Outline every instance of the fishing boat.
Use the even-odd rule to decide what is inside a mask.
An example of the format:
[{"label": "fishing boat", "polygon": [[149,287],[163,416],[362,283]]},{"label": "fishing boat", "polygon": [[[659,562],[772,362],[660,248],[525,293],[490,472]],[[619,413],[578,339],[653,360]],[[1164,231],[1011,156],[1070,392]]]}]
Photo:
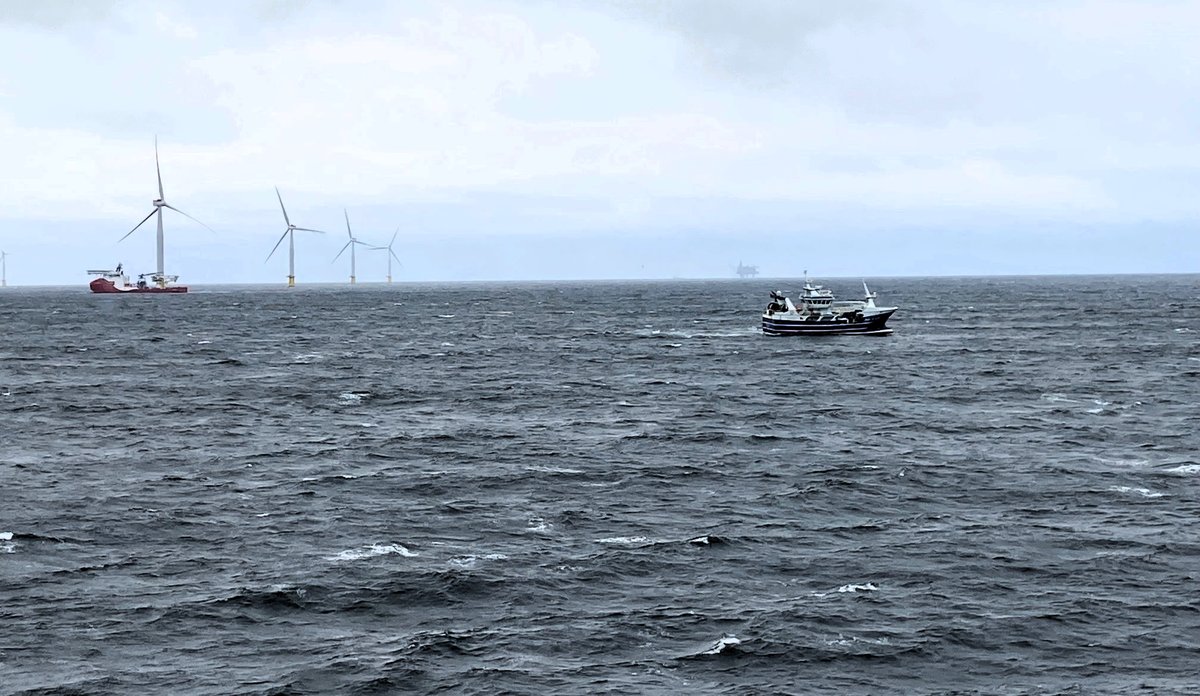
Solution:
[{"label": "fishing boat", "polygon": [[140,274],[136,283],[131,283],[129,277],[123,270],[122,264],[118,264],[115,270],[88,270],[89,274],[96,276],[89,284],[90,290],[94,293],[102,294],[123,293],[187,293],[187,286],[169,285],[177,279],[177,276],[160,276],[156,273]]},{"label": "fishing boat", "polygon": [[762,315],[762,332],[770,336],[805,336],[854,334],[863,335],[886,335],[892,333],[892,329],[886,327],[886,322],[898,308],[877,306],[875,302],[877,295],[871,292],[864,281],[863,286],[865,297],[860,301],[837,301],[831,290],[810,282],[806,275],[802,293],[797,304],[779,291],[771,291],[771,300]]}]

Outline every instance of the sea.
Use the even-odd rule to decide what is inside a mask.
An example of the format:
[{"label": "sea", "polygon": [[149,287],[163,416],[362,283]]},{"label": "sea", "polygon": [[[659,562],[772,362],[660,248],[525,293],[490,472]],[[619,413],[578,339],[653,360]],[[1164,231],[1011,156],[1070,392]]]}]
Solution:
[{"label": "sea", "polygon": [[[182,694],[1200,694],[1200,276],[869,278],[881,305],[898,306],[887,337],[764,337],[758,321],[771,289],[795,294],[800,280],[417,284],[305,287],[195,287],[185,296],[101,296],[80,288],[0,290],[0,694]],[[826,279],[841,300],[860,296],[859,279]]]}]

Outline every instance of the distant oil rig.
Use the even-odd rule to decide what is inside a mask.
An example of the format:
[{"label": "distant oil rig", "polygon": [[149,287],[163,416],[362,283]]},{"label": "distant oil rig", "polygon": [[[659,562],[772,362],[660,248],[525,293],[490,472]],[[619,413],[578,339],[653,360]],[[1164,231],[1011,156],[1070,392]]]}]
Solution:
[{"label": "distant oil rig", "polygon": [[737,276],[744,279],[758,276],[759,272],[757,266],[750,265],[746,265],[739,261],[736,271]]}]

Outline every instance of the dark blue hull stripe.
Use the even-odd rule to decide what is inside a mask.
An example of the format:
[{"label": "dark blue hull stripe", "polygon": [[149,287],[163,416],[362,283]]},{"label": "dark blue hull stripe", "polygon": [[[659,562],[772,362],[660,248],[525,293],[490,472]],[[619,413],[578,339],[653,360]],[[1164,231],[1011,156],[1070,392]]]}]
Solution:
[{"label": "dark blue hull stripe", "polygon": [[762,322],[762,331],[768,335],[821,335],[860,334],[891,331],[885,325],[891,313],[887,313],[861,322],[812,322],[789,320],[780,320],[763,317]]}]

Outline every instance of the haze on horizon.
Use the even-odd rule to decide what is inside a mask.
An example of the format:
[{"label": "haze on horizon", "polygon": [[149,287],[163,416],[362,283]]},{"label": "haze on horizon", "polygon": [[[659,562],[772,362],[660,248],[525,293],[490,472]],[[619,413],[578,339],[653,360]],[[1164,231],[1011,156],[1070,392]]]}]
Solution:
[{"label": "haze on horizon", "polygon": [[[384,245],[398,228],[396,280],[730,277],[739,261],[757,265],[765,277],[937,275],[1072,273],[1196,272],[1200,253],[1200,70],[1200,4],[1178,0],[1062,0],[958,3],[917,0],[524,0],[383,1],[251,0],[247,2],[0,0],[0,239],[11,285],[85,284],[87,269],[123,264],[134,273],[154,270],[153,222],[118,244],[156,198],[153,139],[158,136],[166,200],[213,227],[214,233],[178,215],[166,216],[166,268],[185,284],[285,281],[286,253],[263,262],[285,227],[273,190],[279,186],[294,222],[330,232],[296,236],[299,284],[346,281],[347,261],[330,262],[346,240],[343,207],[362,240]],[[358,251],[359,282],[381,282],[386,268],[382,252]]]}]

